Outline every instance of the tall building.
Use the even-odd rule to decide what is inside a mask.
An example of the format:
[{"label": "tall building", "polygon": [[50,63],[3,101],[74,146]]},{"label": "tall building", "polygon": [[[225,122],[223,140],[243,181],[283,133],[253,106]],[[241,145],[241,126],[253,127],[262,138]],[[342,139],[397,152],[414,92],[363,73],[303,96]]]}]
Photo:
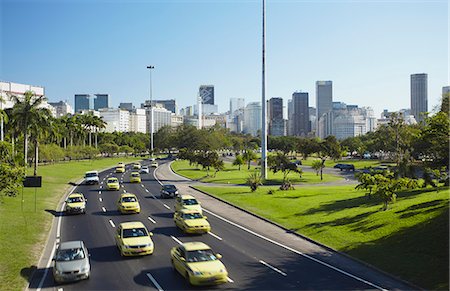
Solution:
[{"label": "tall building", "polygon": [[245,102],[244,98],[231,98],[230,101],[230,116],[233,116],[237,110],[243,109],[245,106]]},{"label": "tall building", "polygon": [[215,104],[214,99],[214,86],[212,85],[201,85],[199,88],[199,95],[202,99],[202,104],[211,104],[211,105]]},{"label": "tall building", "polygon": [[109,95],[107,94],[95,94],[94,105],[94,110],[98,110],[104,108],[109,108]]},{"label": "tall building", "polygon": [[153,133],[157,133],[160,128],[164,126],[171,126],[171,122],[172,122],[171,116],[172,112],[163,107],[159,104],[157,104],[153,106],[153,111],[150,110],[152,108],[148,107],[146,109],[147,122],[147,126],[146,130],[149,134],[151,131],[151,121],[152,123],[151,113],[153,112]]},{"label": "tall building", "polygon": [[145,109],[137,108],[135,109],[130,110],[124,109],[130,112],[129,131],[131,132],[135,132],[146,133],[147,118],[146,115]]},{"label": "tall building", "polygon": [[293,120],[294,108],[293,104],[294,104],[292,99],[289,99],[288,101],[287,112],[288,116],[287,121],[287,135],[292,136],[294,131],[293,128]]},{"label": "tall building", "polygon": [[109,108],[102,108],[98,110],[101,116],[106,124],[105,128],[105,132],[115,132],[113,131],[122,132],[130,132],[130,112],[126,110],[117,109]]},{"label": "tall building", "polygon": [[332,81],[316,81],[316,115],[317,121],[319,121],[322,115],[332,110]]},{"label": "tall building", "polygon": [[272,136],[282,136],[286,135],[286,123],[283,117],[283,102],[282,98],[278,97],[274,97],[267,101],[268,105],[268,134]]},{"label": "tall building", "polygon": [[162,105],[162,107],[173,113],[177,113],[177,109],[176,100],[174,99],[171,99],[167,100],[153,100],[154,105],[156,103],[157,103]]},{"label": "tall building", "polygon": [[414,116],[417,122],[423,121],[425,116],[423,114],[428,111],[428,98],[427,93],[428,95],[427,82],[427,74],[423,73],[418,74],[411,74],[411,82],[410,86],[411,94],[411,112]]},{"label": "tall building", "polygon": [[446,94],[450,94],[450,86],[444,86],[442,89],[442,95]]},{"label": "tall building", "polygon": [[119,108],[125,110],[132,111],[133,109],[133,104],[131,103],[122,103],[122,101],[119,105]]},{"label": "tall building", "polygon": [[75,113],[78,113],[83,110],[87,110],[91,109],[90,104],[90,95],[88,94],[75,94],[74,101],[75,99],[74,105],[75,103],[75,109],[74,107]]},{"label": "tall building", "polygon": [[252,102],[248,104],[247,105],[244,110],[244,125],[243,132],[247,134],[252,134],[250,135],[256,136],[261,129],[262,127],[262,107],[260,102]]},{"label": "tall building", "polygon": [[292,131],[291,135],[298,136],[307,136],[310,131],[309,105],[309,96],[307,92],[294,92],[292,95],[292,103],[293,108],[292,119]]},{"label": "tall building", "polygon": [[56,112],[56,117],[58,118],[64,116],[68,114],[74,114],[74,111],[70,104],[64,101],[60,101],[58,102],[49,102],[49,104],[55,108]]}]

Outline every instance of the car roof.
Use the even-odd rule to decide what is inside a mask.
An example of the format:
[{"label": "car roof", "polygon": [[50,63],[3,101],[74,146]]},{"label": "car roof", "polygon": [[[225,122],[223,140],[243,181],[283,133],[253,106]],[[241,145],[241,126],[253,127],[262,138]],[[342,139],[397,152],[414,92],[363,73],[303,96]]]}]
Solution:
[{"label": "car roof", "polygon": [[66,241],[68,242],[64,242],[60,243],[59,248],[60,249],[68,249],[79,248],[83,246],[83,242],[81,241]]},{"label": "car roof", "polygon": [[71,195],[70,193],[68,197],[83,197],[85,196],[81,193],[72,193]]},{"label": "car roof", "polygon": [[139,172],[134,171],[136,172],[131,172],[132,176],[134,174],[140,175]]},{"label": "car roof", "polygon": [[146,228],[144,224],[142,222],[138,221],[134,221],[130,222],[124,222],[119,225],[124,229],[133,228],[139,228],[143,227]]},{"label": "car roof", "polygon": [[188,199],[196,199],[194,196],[190,195],[181,195],[181,199],[183,200]]},{"label": "car roof", "polygon": [[209,246],[202,242],[186,242],[188,243],[183,243],[182,245],[186,251],[191,251],[200,250],[211,249]]},{"label": "car roof", "polygon": [[188,209],[182,209],[177,212],[179,212],[183,214],[187,214],[200,213],[198,210]]},{"label": "car roof", "polygon": [[98,171],[94,170],[95,171],[89,171],[85,172],[86,174],[90,173],[94,173],[98,174]]},{"label": "car roof", "polygon": [[115,177],[111,177],[107,179],[109,180],[107,181],[116,180],[118,181],[119,180]]},{"label": "car roof", "polygon": [[132,193],[124,193],[120,195],[121,198],[126,197],[136,197],[136,195]]},{"label": "car roof", "polygon": [[146,165],[142,166],[142,168],[149,168],[147,167],[149,166]]}]

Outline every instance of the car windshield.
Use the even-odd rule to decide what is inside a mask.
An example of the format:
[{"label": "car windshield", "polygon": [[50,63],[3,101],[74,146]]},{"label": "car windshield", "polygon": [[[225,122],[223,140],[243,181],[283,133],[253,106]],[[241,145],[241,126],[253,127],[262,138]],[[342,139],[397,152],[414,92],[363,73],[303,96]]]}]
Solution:
[{"label": "car windshield", "polygon": [[204,217],[199,213],[187,213],[183,215],[183,218],[186,219],[200,219]]},{"label": "car windshield", "polygon": [[71,249],[63,249],[58,251],[56,257],[56,261],[68,261],[84,259],[85,258],[85,254],[82,248],[75,248]]},{"label": "car windshield", "polygon": [[164,191],[165,190],[175,191],[176,189],[177,188],[173,185],[165,185],[164,187]]},{"label": "car windshield", "polygon": [[148,168],[148,166],[143,166],[142,168],[143,170],[147,170]]},{"label": "car windshield", "polygon": [[186,205],[197,205],[198,203],[196,199],[183,199],[183,204]]},{"label": "car windshield", "polygon": [[136,173],[131,175],[133,177],[139,177],[140,175]]},{"label": "car windshield", "polygon": [[114,178],[112,179],[108,179],[108,183],[117,183],[118,181],[118,180]]},{"label": "car windshield", "polygon": [[135,197],[123,197],[122,200],[122,202],[135,202],[137,201]]},{"label": "car windshield", "polygon": [[217,259],[215,255],[213,253],[211,249],[206,249],[208,250],[202,250],[188,251],[186,255],[186,258],[187,262],[196,262],[213,261]]},{"label": "car windshield", "polygon": [[69,197],[67,202],[70,203],[72,203],[83,202],[83,198],[81,197]]},{"label": "car windshield", "polygon": [[145,228],[133,228],[131,229],[123,229],[123,238],[137,237],[148,236],[148,234]]},{"label": "car windshield", "polygon": [[86,173],[85,176],[86,178],[91,177],[96,177],[99,175],[96,173]]}]

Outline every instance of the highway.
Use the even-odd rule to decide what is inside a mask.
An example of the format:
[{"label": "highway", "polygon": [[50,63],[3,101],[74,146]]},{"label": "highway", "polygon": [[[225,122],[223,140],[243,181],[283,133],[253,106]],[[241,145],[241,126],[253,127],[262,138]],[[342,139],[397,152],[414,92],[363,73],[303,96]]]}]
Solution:
[{"label": "highway", "polygon": [[[160,199],[159,194],[161,182],[155,178],[153,167],[149,174],[142,174],[142,184],[129,184],[129,176],[131,172],[131,166],[127,165],[125,174],[117,174],[111,169],[100,173],[100,185],[78,185],[73,192],[82,192],[87,199],[87,213],[83,215],[65,215],[61,210],[55,212],[57,223],[56,243],[62,241],[83,240],[90,251],[91,275],[89,280],[57,285],[53,280],[51,267],[30,283],[29,290],[137,290],[141,289],[154,290],[226,289],[231,290],[355,290],[411,289],[399,281],[396,287],[388,279],[390,286],[383,286],[383,282],[372,283],[358,275],[347,272],[340,266],[333,266],[316,257],[306,255],[279,242],[244,227],[233,221],[206,208],[205,212],[212,227],[211,233],[200,235],[187,235],[177,228],[173,221],[174,199]],[[220,253],[229,273],[228,283],[213,287],[191,287],[182,276],[173,270],[170,261],[170,249],[180,242],[200,241],[209,245],[215,253]],[[124,221],[137,221],[144,223],[149,231],[153,232],[155,250],[152,255],[127,258],[121,257],[114,241],[114,233],[117,225]],[[123,215],[118,212],[116,204],[119,194],[125,192],[136,193],[142,209],[140,214]],[[121,183],[120,191],[106,191],[105,185],[106,178],[116,176]]]}]

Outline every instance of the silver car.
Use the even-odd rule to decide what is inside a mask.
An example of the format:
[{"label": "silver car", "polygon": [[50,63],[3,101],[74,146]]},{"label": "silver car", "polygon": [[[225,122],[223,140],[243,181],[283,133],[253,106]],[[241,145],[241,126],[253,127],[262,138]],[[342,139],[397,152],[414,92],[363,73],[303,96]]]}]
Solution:
[{"label": "silver car", "polygon": [[54,280],[58,283],[63,282],[80,280],[84,279],[88,279],[90,275],[90,269],[89,254],[87,249],[83,241],[67,241],[69,242],[64,242],[59,245],[56,251],[55,257],[53,259],[54,263],[53,272]]},{"label": "silver car", "polygon": [[149,174],[149,167],[147,166],[142,166],[140,170],[140,173],[144,173]]}]

